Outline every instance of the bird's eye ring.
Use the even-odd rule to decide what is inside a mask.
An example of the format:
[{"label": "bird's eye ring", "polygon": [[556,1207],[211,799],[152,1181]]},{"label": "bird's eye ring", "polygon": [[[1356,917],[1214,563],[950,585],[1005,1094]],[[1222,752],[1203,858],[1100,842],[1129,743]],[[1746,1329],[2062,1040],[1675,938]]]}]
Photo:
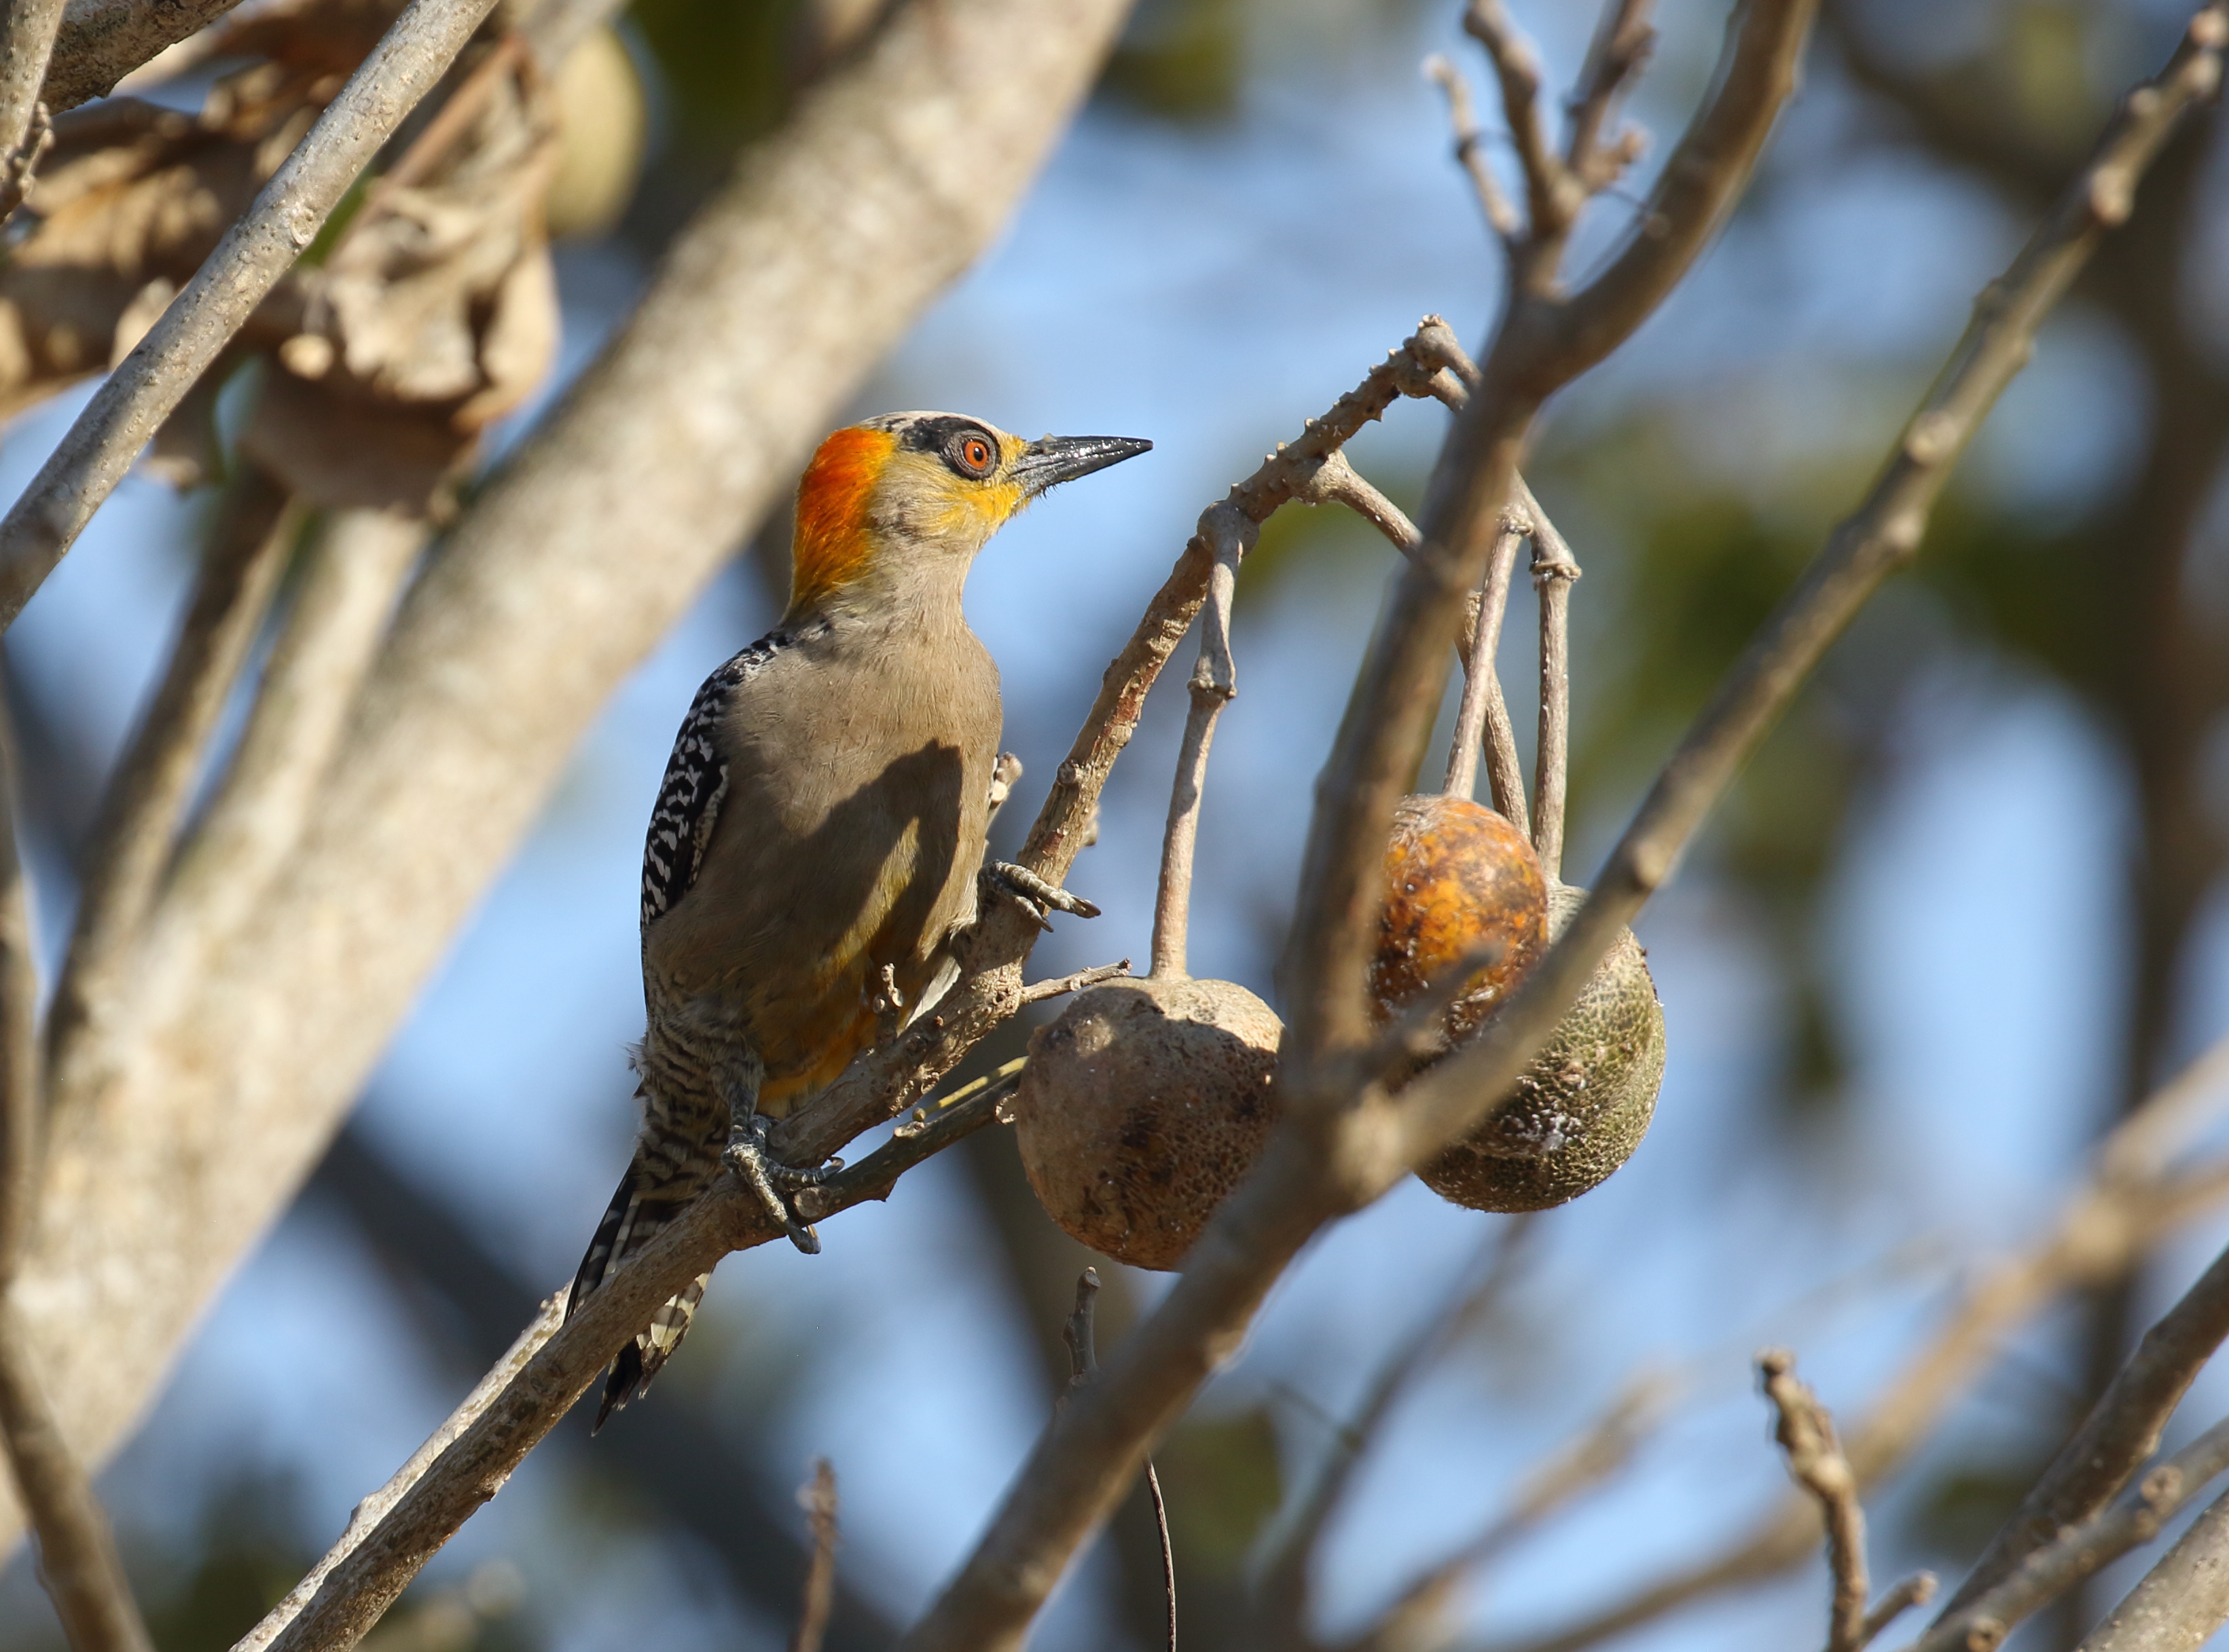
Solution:
[{"label": "bird's eye ring", "polygon": [[977,431],[961,434],[954,439],[949,451],[957,469],[966,475],[979,477],[989,475],[994,467],[997,457],[996,450],[986,436]]}]

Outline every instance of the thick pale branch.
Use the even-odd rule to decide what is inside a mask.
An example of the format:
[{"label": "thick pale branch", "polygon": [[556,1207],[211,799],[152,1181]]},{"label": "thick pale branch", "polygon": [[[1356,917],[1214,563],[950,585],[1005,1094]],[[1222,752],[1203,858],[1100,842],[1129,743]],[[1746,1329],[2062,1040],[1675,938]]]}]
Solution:
[{"label": "thick pale branch", "polygon": [[182,291],[101,387],[0,524],[0,627],[10,624],[176,407],[312,240],[356,178],[446,70],[495,4],[495,0],[414,0]]},{"label": "thick pale branch", "polygon": [[17,759],[12,708],[0,692],[0,1297],[3,1297],[25,1246],[34,1213],[42,1130],[41,1066],[37,1047],[38,964],[32,926],[31,893],[16,838]]},{"label": "thick pale branch", "polygon": [[[12,0],[0,17],[0,163],[12,163],[33,138],[50,55],[63,15],[62,0]],[[5,205],[10,211],[22,197],[19,190]]]},{"label": "thick pale branch", "polygon": [[2229,1618],[2229,1493],[2212,1503],[2098,1627],[2082,1642],[2077,1652],[2199,1652]]}]

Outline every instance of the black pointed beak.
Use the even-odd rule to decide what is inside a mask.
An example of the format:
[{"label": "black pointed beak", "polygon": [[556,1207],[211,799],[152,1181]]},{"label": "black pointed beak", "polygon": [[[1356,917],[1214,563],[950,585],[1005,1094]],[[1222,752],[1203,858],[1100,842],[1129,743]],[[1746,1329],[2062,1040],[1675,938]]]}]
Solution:
[{"label": "black pointed beak", "polygon": [[1033,498],[1056,485],[1097,471],[1151,450],[1153,442],[1141,439],[1111,437],[1046,437],[1027,445],[1012,466],[1011,476],[1022,488],[1025,497]]}]

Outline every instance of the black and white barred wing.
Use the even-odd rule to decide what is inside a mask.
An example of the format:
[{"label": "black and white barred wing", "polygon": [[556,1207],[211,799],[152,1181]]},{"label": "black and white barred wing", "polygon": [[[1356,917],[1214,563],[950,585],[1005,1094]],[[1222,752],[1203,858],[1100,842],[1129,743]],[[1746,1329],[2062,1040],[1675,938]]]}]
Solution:
[{"label": "black and white barred wing", "polygon": [[678,733],[647,830],[643,867],[641,922],[646,926],[678,903],[693,887],[728,787],[728,769],[719,749],[719,728],[734,697],[777,654],[797,639],[792,633],[777,630],[736,654],[708,676],[697,694]]}]

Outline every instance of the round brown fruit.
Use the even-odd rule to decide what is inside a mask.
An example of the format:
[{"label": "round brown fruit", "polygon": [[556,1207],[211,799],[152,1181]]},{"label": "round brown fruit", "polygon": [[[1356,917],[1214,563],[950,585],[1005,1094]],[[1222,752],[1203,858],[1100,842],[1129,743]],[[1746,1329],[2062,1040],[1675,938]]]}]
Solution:
[{"label": "round brown fruit", "polygon": [[1262,1000],[1232,982],[1149,976],[1104,983],[1076,996],[1057,1019],[1035,1033],[1012,1110],[1023,1163],[1039,1202],[1066,1233],[1105,1256],[1140,1268],[1175,1270],[1215,1208],[1253,1166],[1275,1121],[1274,1079],[1282,1024]]},{"label": "round brown fruit", "polygon": [[1471,989],[1451,1008],[1447,1022],[1450,1036],[1458,1040],[1470,1033],[1507,994],[1546,945],[1546,888],[1540,863],[1529,841],[1500,815],[1465,797],[1423,795],[1406,797],[1397,806],[1384,862],[1387,892],[1369,983],[1378,1018],[1390,1019],[1468,955],[1499,947],[1499,957],[1474,976]]},{"label": "round brown fruit", "polygon": [[[1666,1063],[1665,1021],[1641,948],[1629,930],[1624,930],[1550,1040],[1513,1088],[1513,1103],[1478,1131],[1443,1150],[1419,1169],[1420,1179],[1442,1197],[1469,1208],[1497,1212],[1532,1211],[1560,1205],[1597,1186],[1630,1157],[1648,1129]],[[1587,897],[1585,889],[1558,884],[1550,896],[1552,933],[1560,935]]]}]

